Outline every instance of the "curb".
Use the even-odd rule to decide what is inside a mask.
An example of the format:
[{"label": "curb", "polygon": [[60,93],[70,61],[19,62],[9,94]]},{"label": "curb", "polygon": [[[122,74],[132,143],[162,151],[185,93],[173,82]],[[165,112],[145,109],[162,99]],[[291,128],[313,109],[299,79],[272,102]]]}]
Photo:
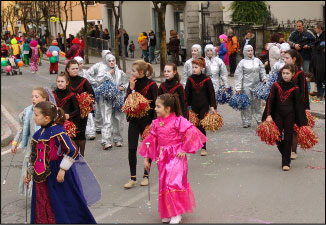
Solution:
[{"label": "curb", "polygon": [[315,111],[310,111],[311,115],[320,119],[325,119],[325,114],[324,113],[314,112]]},{"label": "curb", "polygon": [[14,138],[11,128],[8,126],[7,122],[3,121],[4,124],[0,127],[2,128],[1,135],[1,147],[4,147],[9,145],[10,143]]}]

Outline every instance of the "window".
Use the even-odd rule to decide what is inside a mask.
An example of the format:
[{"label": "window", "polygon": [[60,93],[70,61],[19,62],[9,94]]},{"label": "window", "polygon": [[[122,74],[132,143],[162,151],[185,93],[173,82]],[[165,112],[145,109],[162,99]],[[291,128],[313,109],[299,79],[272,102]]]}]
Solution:
[{"label": "window", "polygon": [[180,41],[181,46],[184,47],[185,47],[184,38],[184,13],[182,12],[175,12],[175,30],[177,31]]},{"label": "window", "polygon": [[84,1],[85,5],[90,6],[96,6],[96,5],[95,1]]}]

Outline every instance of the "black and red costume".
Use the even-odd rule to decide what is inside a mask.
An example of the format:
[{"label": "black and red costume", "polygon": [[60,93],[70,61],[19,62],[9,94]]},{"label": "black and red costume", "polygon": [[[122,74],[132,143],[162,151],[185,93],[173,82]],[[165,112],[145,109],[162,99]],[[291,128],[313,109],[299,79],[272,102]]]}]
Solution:
[{"label": "black and red costume", "polygon": [[290,166],[291,160],[291,150],[293,135],[294,130],[293,129],[295,123],[300,127],[304,125],[306,117],[304,111],[302,114],[302,100],[301,96],[300,89],[296,84],[295,86],[295,81],[286,82],[282,79],[279,81],[274,83],[271,88],[269,96],[267,100],[262,120],[266,120],[267,116],[270,115],[278,128],[280,132],[281,136],[281,141],[276,143],[279,150],[282,155],[282,166]]},{"label": "black and red costume", "polygon": [[[138,92],[144,96],[144,97],[150,101],[150,109],[147,115],[141,118],[132,118],[127,116],[127,121],[129,122],[128,133],[128,155],[131,177],[132,180],[136,180],[136,176],[137,154],[137,150],[139,137],[144,131],[146,126],[152,123],[152,120],[156,119],[155,106],[155,102],[158,95],[158,88],[156,83],[152,80],[144,76],[143,78],[139,78],[135,84],[134,92]],[[130,83],[127,89],[126,99],[133,91],[130,88]],[[144,169],[144,177],[149,175]]]},{"label": "black and red costume", "polygon": [[[75,77],[70,76],[70,89],[76,96],[81,93],[86,92],[90,94],[92,94],[93,97],[95,97],[95,95],[90,83],[89,82],[87,79],[79,76],[75,76]],[[80,119],[80,123],[76,125],[80,133],[77,140],[86,140],[85,133],[87,122],[88,116],[87,116],[84,118]]]},{"label": "black and red costume", "polygon": [[179,98],[182,110],[183,116],[184,118],[188,119],[188,109],[186,99],[185,91],[182,85],[178,80],[176,76],[170,80],[166,80],[165,82],[161,83],[159,88],[158,91],[158,95],[164,94],[167,93],[173,94],[175,93],[179,95]]},{"label": "black and red costume", "polygon": [[[64,110],[65,114],[69,114],[69,118],[68,120],[73,122],[76,126],[80,123],[80,111],[78,103],[76,97],[76,95],[69,89],[62,90],[57,88],[53,93],[57,104],[57,107],[61,107]],[[76,137],[72,139],[80,139],[80,133],[78,129],[76,132]]]},{"label": "black and red costume", "polygon": [[[185,90],[186,97],[187,103],[196,114],[198,114],[198,119],[201,120],[205,117],[205,114],[209,112],[211,106],[212,107],[217,108],[214,89],[213,84],[210,78],[204,74],[197,75],[193,74],[193,75],[189,76],[186,83]],[[206,131],[200,124],[196,127],[206,136]],[[206,144],[205,142],[203,149],[206,149]]]}]

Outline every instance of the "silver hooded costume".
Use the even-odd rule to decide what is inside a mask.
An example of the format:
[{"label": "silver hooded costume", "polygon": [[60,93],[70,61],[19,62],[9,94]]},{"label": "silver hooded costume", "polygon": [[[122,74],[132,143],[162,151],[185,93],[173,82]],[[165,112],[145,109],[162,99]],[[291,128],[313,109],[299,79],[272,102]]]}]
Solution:
[{"label": "silver hooded costume", "polygon": [[[215,94],[216,95],[218,90],[220,86],[220,80],[221,78],[225,87],[225,88],[229,88],[228,76],[228,72],[226,66],[223,61],[218,57],[216,57],[215,52],[215,47],[211,44],[209,44],[205,46],[205,63],[206,65],[205,70],[205,74],[210,77],[213,83]],[[213,54],[212,58],[210,60],[207,56],[207,52],[208,50],[212,50]]]},{"label": "silver hooded costume", "polygon": [[[89,113],[88,116],[87,124],[85,134],[87,139],[92,139],[96,137],[96,132],[94,118],[92,113]],[[87,70],[83,69],[82,69],[80,70],[79,71],[79,76],[86,78],[91,84],[94,83],[94,79],[90,76],[88,75]],[[78,56],[77,56],[73,58],[77,61],[79,65],[82,63],[84,64],[84,61],[82,57]],[[96,102],[94,106],[95,108],[96,106]]]},{"label": "silver hooded costume", "polygon": [[[102,135],[102,139],[101,141],[102,145],[108,145],[112,144],[112,138],[114,143],[123,142],[122,133],[123,121],[125,114],[121,112],[114,110],[113,107],[112,102],[109,102],[100,97],[98,101],[96,102],[98,111],[100,112],[102,118],[103,124],[101,131]],[[101,64],[98,68],[97,75],[95,76],[90,73],[88,74],[94,78],[96,87],[102,84],[104,81],[109,80],[117,86],[117,88],[122,87],[124,90],[120,94],[124,96],[126,91],[129,84],[129,81],[126,75],[123,71],[119,69],[117,65],[115,64],[114,68],[109,67],[108,63],[110,59],[116,59],[112,54],[106,54],[105,57],[105,63]],[[110,70],[114,69],[114,74],[110,75]]]},{"label": "silver hooded costume", "polygon": [[[188,77],[192,75],[193,74],[192,69],[192,64],[193,58],[191,58],[187,60],[184,65],[183,75],[181,81],[181,83],[185,88],[186,84]],[[195,44],[191,47],[193,48],[197,48],[198,52],[197,58],[199,58],[202,54],[202,49],[200,45],[199,44]]]},{"label": "silver hooded costume", "polygon": [[[278,73],[283,67],[285,64],[284,59],[283,61],[282,56],[274,65],[271,70],[270,74],[272,74],[276,72]],[[289,44],[287,43],[282,43],[280,46],[280,52],[290,50],[291,48]]]},{"label": "silver hooded costume", "polygon": [[245,125],[251,126],[252,115],[259,124],[262,118],[262,109],[261,100],[257,98],[253,95],[252,91],[259,82],[266,80],[266,74],[264,65],[261,60],[253,56],[249,59],[247,52],[249,48],[253,49],[252,45],[246,45],[243,50],[244,58],[238,64],[234,75],[235,79],[235,91],[241,91],[248,96],[251,102],[251,105],[241,112],[241,116],[244,127]]}]

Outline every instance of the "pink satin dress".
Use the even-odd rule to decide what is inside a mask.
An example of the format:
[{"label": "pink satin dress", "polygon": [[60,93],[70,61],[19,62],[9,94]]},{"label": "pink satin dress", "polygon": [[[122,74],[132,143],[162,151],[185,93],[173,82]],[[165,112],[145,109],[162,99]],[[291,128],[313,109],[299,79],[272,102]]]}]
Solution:
[{"label": "pink satin dress", "polygon": [[[157,163],[159,174],[159,187],[158,210],[161,218],[168,218],[185,213],[192,213],[195,206],[195,200],[194,195],[187,178],[188,169],[186,156],[182,158],[176,156],[177,153],[182,152],[195,154],[197,150],[199,150],[208,139],[194,126],[187,120],[181,116],[176,117],[174,113],[165,118],[159,118],[153,121],[150,133],[139,146],[138,149],[139,154],[145,157],[150,158]],[[150,143],[148,153],[147,148],[146,143]]]}]

